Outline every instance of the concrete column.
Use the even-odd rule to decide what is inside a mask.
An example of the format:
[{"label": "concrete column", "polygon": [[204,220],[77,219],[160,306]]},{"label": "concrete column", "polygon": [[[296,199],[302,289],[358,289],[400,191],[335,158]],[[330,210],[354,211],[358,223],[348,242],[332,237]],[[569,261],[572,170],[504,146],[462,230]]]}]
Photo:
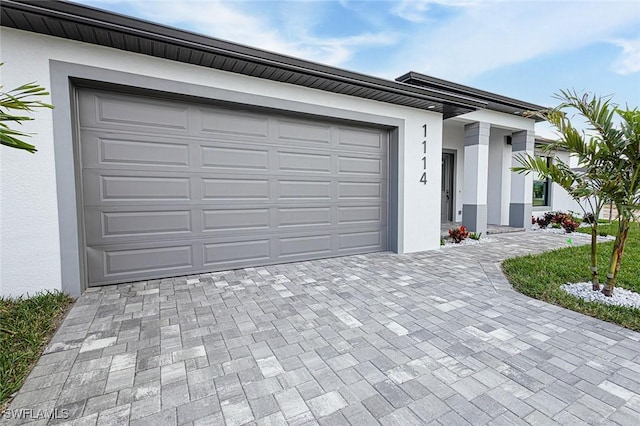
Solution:
[{"label": "concrete column", "polygon": [[469,231],[486,234],[487,228],[487,200],[488,168],[490,124],[483,122],[475,122],[465,126],[464,144],[465,142],[464,155],[463,209],[462,218],[462,223]]},{"label": "concrete column", "polygon": [[[511,184],[509,214],[509,226],[523,228],[531,228],[533,177],[532,172],[526,175],[511,172]],[[531,131],[520,131],[512,134],[512,166],[518,166],[519,164],[516,160],[516,156],[525,154],[534,155],[535,134]]]}]

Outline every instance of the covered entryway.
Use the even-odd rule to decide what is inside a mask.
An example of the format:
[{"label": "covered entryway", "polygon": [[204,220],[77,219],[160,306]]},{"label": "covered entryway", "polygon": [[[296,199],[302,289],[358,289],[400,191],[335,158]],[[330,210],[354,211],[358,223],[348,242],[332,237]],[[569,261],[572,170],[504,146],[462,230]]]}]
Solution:
[{"label": "covered entryway", "polygon": [[102,90],[82,88],[78,90],[79,142],[86,263],[89,286],[204,272],[386,250],[387,245],[388,131],[380,128],[246,110]]}]

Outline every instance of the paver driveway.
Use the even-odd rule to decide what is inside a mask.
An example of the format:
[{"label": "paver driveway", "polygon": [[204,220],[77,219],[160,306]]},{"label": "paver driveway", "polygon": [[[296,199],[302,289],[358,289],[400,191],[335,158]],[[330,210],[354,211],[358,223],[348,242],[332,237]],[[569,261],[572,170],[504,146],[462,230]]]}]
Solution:
[{"label": "paver driveway", "polygon": [[523,296],[511,290],[496,264],[505,257],[566,245],[564,236],[522,233],[491,237],[496,241],[476,246],[455,247],[409,255],[380,253],[90,289],[79,299],[10,408],[53,410],[78,424],[288,424],[446,424],[640,424],[640,334]]}]

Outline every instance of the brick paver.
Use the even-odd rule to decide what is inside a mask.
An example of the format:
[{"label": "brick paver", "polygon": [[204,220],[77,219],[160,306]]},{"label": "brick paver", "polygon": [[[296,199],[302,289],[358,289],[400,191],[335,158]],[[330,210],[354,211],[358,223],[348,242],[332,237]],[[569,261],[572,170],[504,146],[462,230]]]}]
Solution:
[{"label": "brick paver", "polygon": [[[499,262],[508,257],[567,245],[566,237],[548,234],[519,233],[493,236],[494,242],[405,255],[379,253],[134,283],[90,289],[80,297],[11,405],[9,412],[47,415],[52,412],[67,419],[53,419],[51,423],[92,425],[121,424],[151,425],[250,424],[392,425],[453,424],[640,424],[640,334],[520,295],[513,291],[499,269]],[[2,422],[21,423],[9,417],[5,414]],[[41,417],[33,424],[48,424],[49,420]]]}]

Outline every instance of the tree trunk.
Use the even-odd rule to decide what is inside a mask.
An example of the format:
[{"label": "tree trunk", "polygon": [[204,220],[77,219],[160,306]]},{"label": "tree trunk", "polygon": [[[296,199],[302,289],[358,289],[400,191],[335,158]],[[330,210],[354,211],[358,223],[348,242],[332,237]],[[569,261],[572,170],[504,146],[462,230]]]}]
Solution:
[{"label": "tree trunk", "polygon": [[614,290],[618,275],[630,226],[630,219],[622,219],[620,222],[618,234],[615,241],[610,260],[607,276],[606,284],[602,291],[604,295],[609,297],[613,295]]},{"label": "tree trunk", "polygon": [[597,221],[591,224],[591,261],[592,283],[592,291],[600,291],[600,287],[599,282],[597,264]]}]

